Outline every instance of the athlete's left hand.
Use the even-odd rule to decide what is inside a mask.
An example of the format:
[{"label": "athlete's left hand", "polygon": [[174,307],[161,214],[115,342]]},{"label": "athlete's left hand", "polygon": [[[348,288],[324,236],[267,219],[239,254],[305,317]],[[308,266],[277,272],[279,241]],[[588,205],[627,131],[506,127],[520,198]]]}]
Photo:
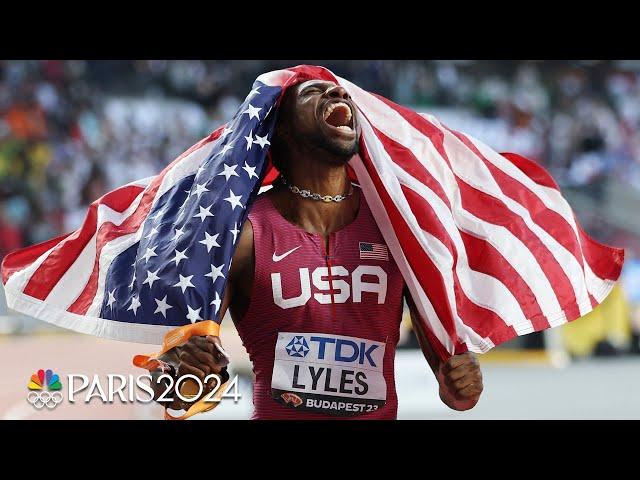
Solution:
[{"label": "athlete's left hand", "polygon": [[453,356],[447,361],[441,364],[436,375],[440,385],[440,396],[443,402],[452,409],[461,411],[468,410],[474,407],[477,403],[483,390],[483,386],[482,375],[479,362],[475,354],[467,351],[466,353]]}]

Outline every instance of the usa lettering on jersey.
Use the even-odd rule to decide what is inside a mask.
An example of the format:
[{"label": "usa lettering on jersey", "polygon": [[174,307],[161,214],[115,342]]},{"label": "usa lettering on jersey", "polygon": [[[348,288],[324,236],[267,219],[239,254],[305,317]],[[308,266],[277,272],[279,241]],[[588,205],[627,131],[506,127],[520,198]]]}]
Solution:
[{"label": "usa lettering on jersey", "polygon": [[333,303],[344,303],[351,299],[354,304],[362,302],[363,293],[368,292],[376,295],[377,304],[385,304],[387,289],[387,274],[381,266],[359,265],[351,274],[344,266],[332,266],[329,273],[329,267],[318,267],[311,272],[308,268],[299,268],[300,295],[286,297],[282,286],[283,282],[281,273],[277,272],[271,273],[272,290],[274,303],[282,309],[288,309],[302,306],[312,299],[321,304],[332,304],[331,285],[333,285]]}]

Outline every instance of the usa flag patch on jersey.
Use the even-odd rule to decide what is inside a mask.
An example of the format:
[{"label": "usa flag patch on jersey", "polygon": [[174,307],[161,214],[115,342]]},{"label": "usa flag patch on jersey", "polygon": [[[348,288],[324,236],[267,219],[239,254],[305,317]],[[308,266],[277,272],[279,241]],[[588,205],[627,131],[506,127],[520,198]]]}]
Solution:
[{"label": "usa flag patch on jersey", "polygon": [[381,244],[377,243],[365,242],[359,242],[360,259],[370,259],[383,260],[388,261],[388,249],[386,245]]}]

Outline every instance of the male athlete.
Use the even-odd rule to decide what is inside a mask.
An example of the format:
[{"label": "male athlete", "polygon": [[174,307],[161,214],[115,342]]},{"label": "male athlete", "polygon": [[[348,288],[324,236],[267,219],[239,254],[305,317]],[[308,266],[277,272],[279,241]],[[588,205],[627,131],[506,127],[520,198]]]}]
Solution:
[{"label": "male athlete", "polygon": [[[398,411],[394,377],[394,359],[403,306],[403,297],[407,298],[420,346],[439,383],[441,400],[450,408],[463,411],[476,406],[483,388],[478,360],[471,352],[455,356],[441,363],[415,319],[418,314],[359,187],[349,181],[346,164],[357,151],[360,133],[351,99],[343,88],[327,81],[311,80],[289,88],[283,98],[271,148],[272,160],[282,175],[270,190],[257,198],[244,225],[232,263],[220,312],[221,319],[228,309],[251,359],[255,375],[253,419],[334,419],[338,418],[395,419]],[[225,372],[227,360],[218,337],[194,337],[160,357],[172,366],[177,375],[193,374],[203,380],[207,374]],[[190,407],[176,398],[169,408]]]}]

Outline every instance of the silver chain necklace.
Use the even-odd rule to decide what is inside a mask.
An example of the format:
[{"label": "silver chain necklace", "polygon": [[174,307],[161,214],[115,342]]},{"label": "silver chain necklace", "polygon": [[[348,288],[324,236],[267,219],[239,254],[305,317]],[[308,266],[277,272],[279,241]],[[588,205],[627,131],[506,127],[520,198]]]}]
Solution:
[{"label": "silver chain necklace", "polygon": [[309,190],[300,188],[296,186],[291,184],[281,174],[280,178],[282,183],[293,193],[299,195],[304,198],[308,198],[319,201],[322,201],[326,203],[335,202],[341,202],[353,194],[353,187],[351,184],[349,192],[344,195],[339,194],[334,196],[328,195],[321,195],[317,193],[313,193]]}]

